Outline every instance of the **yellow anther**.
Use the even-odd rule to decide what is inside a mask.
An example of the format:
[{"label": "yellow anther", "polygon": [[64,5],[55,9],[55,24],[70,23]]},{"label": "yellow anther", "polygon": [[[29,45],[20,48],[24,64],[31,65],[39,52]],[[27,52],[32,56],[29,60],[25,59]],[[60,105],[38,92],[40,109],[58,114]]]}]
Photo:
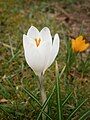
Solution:
[{"label": "yellow anther", "polygon": [[35,41],[37,48],[40,44],[41,40],[40,37],[38,40],[36,37]]}]

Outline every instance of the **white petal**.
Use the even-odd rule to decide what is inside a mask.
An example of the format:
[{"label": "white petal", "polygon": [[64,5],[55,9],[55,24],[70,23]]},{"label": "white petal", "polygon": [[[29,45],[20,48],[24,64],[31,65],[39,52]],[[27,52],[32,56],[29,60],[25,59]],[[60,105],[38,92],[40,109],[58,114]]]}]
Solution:
[{"label": "white petal", "polygon": [[27,35],[24,34],[23,37],[23,43],[24,49],[25,51],[33,47],[34,47],[34,42],[33,44],[32,40],[29,39]]},{"label": "white petal", "polygon": [[47,53],[48,51],[46,50],[49,50],[49,46],[47,42],[44,42],[41,47],[36,47],[33,45],[32,44],[31,42],[29,46],[33,46],[32,47],[29,47],[28,49],[28,47],[24,49],[25,51],[25,57],[28,64],[34,71],[36,75],[41,75],[39,74],[43,73],[44,70],[47,62],[45,61],[49,59],[46,58],[48,58]]},{"label": "white petal", "polygon": [[28,31],[27,34],[28,37],[32,38],[32,40],[35,40],[35,38],[39,38],[40,36],[39,32],[37,28],[33,26],[31,26]]},{"label": "white petal", "polygon": [[43,42],[39,49],[39,53],[40,53],[42,57],[43,55],[43,66],[44,64],[43,70],[43,72],[47,64],[50,54],[51,50],[51,46],[50,46],[49,42]]},{"label": "white petal", "polygon": [[50,31],[48,27],[44,27],[40,32],[40,34],[42,38],[42,40],[50,42],[51,46],[52,44],[52,37]]},{"label": "white petal", "polygon": [[53,63],[58,53],[59,49],[59,38],[58,34],[55,34],[53,44],[50,55],[49,59],[44,71]]}]

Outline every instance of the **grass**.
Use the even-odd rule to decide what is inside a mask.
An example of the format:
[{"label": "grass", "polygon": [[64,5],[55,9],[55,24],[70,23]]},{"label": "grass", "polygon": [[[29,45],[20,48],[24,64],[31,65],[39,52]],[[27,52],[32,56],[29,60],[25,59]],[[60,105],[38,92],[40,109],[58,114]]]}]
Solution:
[{"label": "grass", "polygon": [[[70,37],[66,35],[69,31],[71,29],[67,27],[64,22],[58,22],[56,18],[58,12],[58,8],[56,9],[50,5],[55,3],[52,1],[48,2],[42,1],[27,1],[20,0],[22,1],[15,0],[17,1],[11,0],[12,1],[7,0],[7,1],[0,0],[0,28],[1,26],[0,33],[0,89],[0,120],[14,120],[12,119],[20,120],[32,120],[41,119],[41,114],[43,113],[47,116],[47,120],[51,119],[54,120],[68,120],[72,119],[77,120],[90,120],[90,80],[90,58],[89,53],[78,54],[75,59],[75,56],[70,48],[70,41],[69,43]],[[23,34],[27,32],[28,28],[32,25],[36,26],[40,30],[45,26],[49,27],[53,36],[57,32],[59,33],[61,40],[61,44],[59,53],[57,57],[58,66],[57,79],[56,81],[55,67],[55,63],[47,70],[44,77],[45,79],[45,87],[47,95],[48,96],[45,104],[41,105],[40,100],[40,95],[37,86],[37,80],[38,78],[34,75],[33,71],[29,68],[25,61],[23,50],[22,38]],[[48,113],[45,113],[44,110],[47,104],[49,105]],[[66,66],[65,71],[62,71],[65,64]],[[58,4],[63,2],[57,1]],[[62,113],[62,118],[61,116]]]}]

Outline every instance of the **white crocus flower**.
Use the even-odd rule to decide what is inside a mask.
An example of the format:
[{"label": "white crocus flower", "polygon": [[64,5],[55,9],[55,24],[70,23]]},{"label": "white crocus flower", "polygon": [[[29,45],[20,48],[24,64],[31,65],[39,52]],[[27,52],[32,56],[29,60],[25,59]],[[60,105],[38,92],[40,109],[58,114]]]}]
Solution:
[{"label": "white crocus flower", "polygon": [[31,26],[27,33],[27,35],[24,34],[23,37],[23,42],[25,57],[26,61],[31,68],[32,68],[36,75],[40,76],[41,74],[45,74],[44,73],[49,66],[53,63],[58,53],[59,49],[59,38],[58,34],[55,34],[54,39],[52,42],[52,38],[49,28],[45,27],[39,32],[37,28],[33,26]]}]

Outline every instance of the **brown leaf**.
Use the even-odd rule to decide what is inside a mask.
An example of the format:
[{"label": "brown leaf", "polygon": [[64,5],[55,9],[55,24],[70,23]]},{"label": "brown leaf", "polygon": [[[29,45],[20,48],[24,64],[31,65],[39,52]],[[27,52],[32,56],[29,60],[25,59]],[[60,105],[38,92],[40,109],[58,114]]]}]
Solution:
[{"label": "brown leaf", "polygon": [[3,98],[1,100],[0,98],[0,103],[7,103],[9,101]]}]

